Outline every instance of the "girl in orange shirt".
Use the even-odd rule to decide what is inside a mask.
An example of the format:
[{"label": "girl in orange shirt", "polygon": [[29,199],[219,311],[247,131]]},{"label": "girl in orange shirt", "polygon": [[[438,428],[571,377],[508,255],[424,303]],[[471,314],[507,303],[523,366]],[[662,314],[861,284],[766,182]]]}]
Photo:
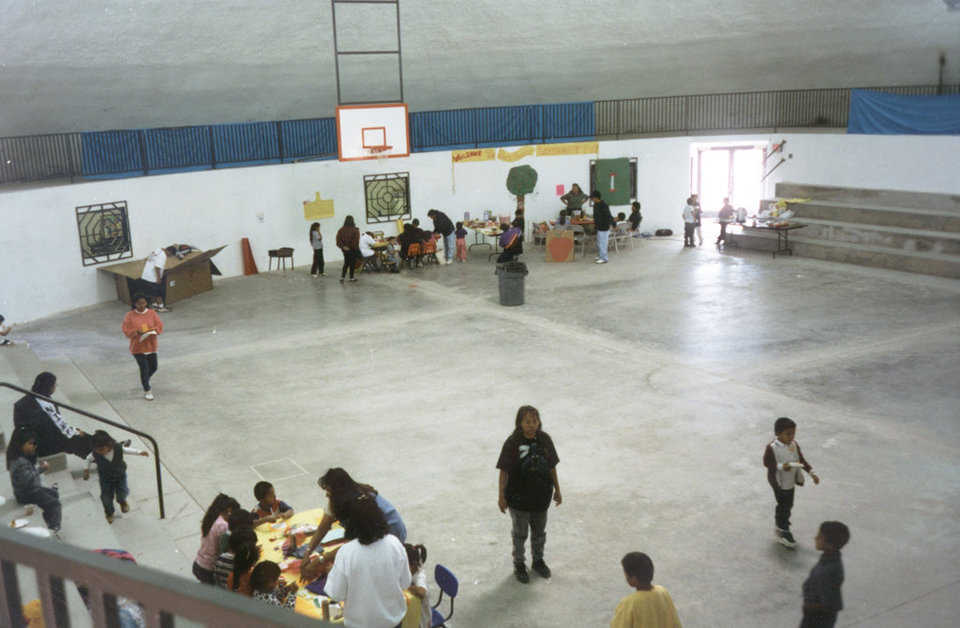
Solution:
[{"label": "girl in orange shirt", "polygon": [[153,400],[154,396],[151,390],[150,379],[158,367],[157,360],[158,336],[163,330],[163,324],[156,312],[147,307],[147,298],[141,294],[135,294],[133,300],[133,309],[126,314],[122,326],[123,333],[130,339],[130,351],[139,366],[142,385],[145,392],[144,396],[145,400]]}]

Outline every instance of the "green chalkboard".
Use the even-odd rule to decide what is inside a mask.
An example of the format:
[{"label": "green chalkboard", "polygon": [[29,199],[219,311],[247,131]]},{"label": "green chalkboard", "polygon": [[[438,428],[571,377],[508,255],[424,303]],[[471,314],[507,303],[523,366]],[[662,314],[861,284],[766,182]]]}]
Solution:
[{"label": "green chalkboard", "polygon": [[630,174],[630,158],[617,158],[613,159],[598,159],[595,164],[595,177],[590,190],[596,190],[600,192],[604,201],[610,206],[619,205],[629,205],[632,193]]}]

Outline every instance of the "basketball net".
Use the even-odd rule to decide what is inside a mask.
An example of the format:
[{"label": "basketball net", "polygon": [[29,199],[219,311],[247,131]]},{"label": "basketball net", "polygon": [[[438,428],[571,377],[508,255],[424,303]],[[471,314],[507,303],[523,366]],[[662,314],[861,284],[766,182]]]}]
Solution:
[{"label": "basketball net", "polygon": [[383,145],[379,146],[372,146],[367,148],[367,153],[375,157],[380,165],[384,164],[388,158],[388,151],[393,147],[388,145]]}]

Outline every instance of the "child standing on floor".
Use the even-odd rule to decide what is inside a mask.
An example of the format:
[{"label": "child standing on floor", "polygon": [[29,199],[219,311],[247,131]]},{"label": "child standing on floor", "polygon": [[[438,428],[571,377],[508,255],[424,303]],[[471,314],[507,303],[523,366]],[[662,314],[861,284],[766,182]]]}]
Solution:
[{"label": "child standing on floor", "polygon": [[538,410],[530,405],[520,406],[515,419],[515,429],[504,443],[496,466],[499,470],[499,487],[498,506],[502,512],[510,511],[512,523],[513,556],[515,577],[522,583],[530,582],[525,563],[525,542],[529,531],[531,537],[532,569],[544,578],[549,578],[551,573],[543,558],[546,535],[547,510],[552,498],[558,507],[562,500],[556,468],[559,460],[551,438],[543,431]]},{"label": "child standing on floor", "polygon": [[215,498],[205,513],[201,526],[202,540],[193,565],[193,573],[198,580],[205,584],[215,584],[214,571],[215,563],[219,554],[219,539],[229,528],[228,520],[232,512],[241,508],[236,500],[220,492]]},{"label": "child standing on floor", "polygon": [[319,222],[315,222],[311,224],[308,234],[313,252],[313,260],[311,270],[311,276],[315,278],[319,276],[325,276],[324,269],[324,265],[322,236]]},{"label": "child standing on floor", "polygon": [[816,549],[822,552],[821,558],[811,571],[809,576],[803,585],[803,618],[800,628],[833,628],[836,622],[838,613],[843,608],[841,590],[844,579],[844,570],[840,551],[850,539],[850,532],[846,525],[838,521],[826,521],[821,523],[819,531],[814,540]]},{"label": "child standing on floor", "polygon": [[254,495],[258,502],[251,510],[252,515],[255,520],[253,524],[254,527],[266,522],[271,522],[281,518],[285,519],[293,516],[294,512],[293,508],[281,500],[277,499],[273,485],[265,481],[260,481],[254,487]]},{"label": "child standing on floor", "polygon": [[117,442],[106,432],[98,429],[92,436],[93,450],[92,454],[93,460],[97,467],[101,492],[101,500],[108,523],[112,524],[115,512],[113,504],[114,498],[120,504],[121,512],[126,513],[130,510],[127,500],[129,492],[124,454],[144,456],[149,456],[148,451],[131,448]]},{"label": "child standing on floor", "polygon": [[272,561],[264,561],[256,565],[251,574],[250,583],[254,598],[281,608],[294,609],[296,601],[296,593],[298,589],[296,582],[288,584],[281,584],[281,570],[278,564]]},{"label": "child standing on floor", "polygon": [[421,615],[419,628],[431,628],[432,622],[432,616],[427,587],[426,564],[427,552],[424,546],[405,543],[404,546],[406,550],[412,581],[407,590],[421,600]]},{"label": "child standing on floor", "polygon": [[767,470],[768,482],[773,490],[776,502],[775,517],[775,525],[777,538],[780,543],[789,548],[796,548],[796,542],[790,531],[790,516],[794,500],[795,485],[803,485],[803,471],[809,473],[815,484],[819,484],[820,480],[804,457],[798,443],[794,440],[796,432],[796,423],[788,417],[780,417],[775,421],[774,428],[776,438],[766,446],[763,456],[763,463]]},{"label": "child standing on floor", "polygon": [[626,581],[636,592],[622,599],[617,607],[610,628],[644,628],[648,627],[669,628],[682,628],[676,609],[669,593],[664,587],[652,584],[654,573],[654,566],[649,556],[640,552],[630,552],[623,557],[621,563]]},{"label": "child standing on floor", "polygon": [[467,249],[466,240],[467,232],[462,222],[457,222],[455,231],[456,241],[456,259],[460,262],[467,262]]},{"label": "child standing on floor", "polygon": [[35,504],[43,510],[43,518],[49,530],[56,535],[61,528],[61,507],[57,484],[47,488],[42,485],[40,474],[47,470],[48,464],[42,461],[38,464],[36,459],[37,439],[35,432],[21,427],[14,430],[6,452],[6,466],[9,471],[14,495],[19,504]]},{"label": "child standing on floor", "polygon": [[154,396],[151,389],[150,380],[158,368],[157,357],[158,344],[157,337],[163,330],[163,324],[156,312],[147,307],[147,298],[141,294],[136,294],[133,299],[133,309],[125,315],[122,325],[123,334],[130,339],[130,351],[139,366],[141,380],[145,400],[153,400]]}]

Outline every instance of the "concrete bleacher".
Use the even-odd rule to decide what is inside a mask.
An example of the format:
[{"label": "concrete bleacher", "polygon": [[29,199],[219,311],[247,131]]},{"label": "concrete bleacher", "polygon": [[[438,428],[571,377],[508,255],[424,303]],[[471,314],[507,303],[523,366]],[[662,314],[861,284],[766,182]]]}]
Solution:
[{"label": "concrete bleacher", "polygon": [[[811,199],[804,203],[788,202],[788,207],[796,214],[791,221],[808,226],[790,233],[790,241],[794,254],[800,256],[960,279],[960,197],[951,195],[885,190],[779,183],[776,187],[776,197],[784,199],[796,198]],[[735,252],[737,248],[770,251],[776,249],[777,237],[774,232],[747,229],[730,235],[731,251]]]},{"label": "concrete bleacher", "polygon": [[[128,456],[129,512],[123,515],[117,505],[115,523],[107,524],[100,501],[96,468],[92,467],[89,481],[81,479],[85,463],[75,456],[65,455],[66,468],[44,474],[44,485],[58,484],[63,512],[60,536],[62,542],[89,549],[116,548],[129,551],[139,563],[189,578],[193,555],[178,549],[178,539],[182,547],[194,536],[199,546],[199,525],[203,511],[165,468],[162,473],[166,513],[162,521],[159,516],[155,470],[151,448],[136,436],[65,410],[63,415],[72,424],[90,433],[97,429],[105,429],[119,441],[130,437],[133,447],[150,451],[151,458]],[[125,423],[70,360],[41,361],[26,344],[17,344],[0,349],[0,380],[29,389],[37,373],[48,370],[58,375],[58,384],[54,398],[120,423]],[[8,472],[3,464],[0,469],[0,520],[8,527],[13,519],[29,519],[28,528],[45,529],[41,510],[36,507],[31,515],[25,515],[25,508],[14,499]],[[12,405],[21,395],[11,390],[0,387],[0,395],[7,409],[0,418],[0,430],[8,441],[13,428]]]}]

